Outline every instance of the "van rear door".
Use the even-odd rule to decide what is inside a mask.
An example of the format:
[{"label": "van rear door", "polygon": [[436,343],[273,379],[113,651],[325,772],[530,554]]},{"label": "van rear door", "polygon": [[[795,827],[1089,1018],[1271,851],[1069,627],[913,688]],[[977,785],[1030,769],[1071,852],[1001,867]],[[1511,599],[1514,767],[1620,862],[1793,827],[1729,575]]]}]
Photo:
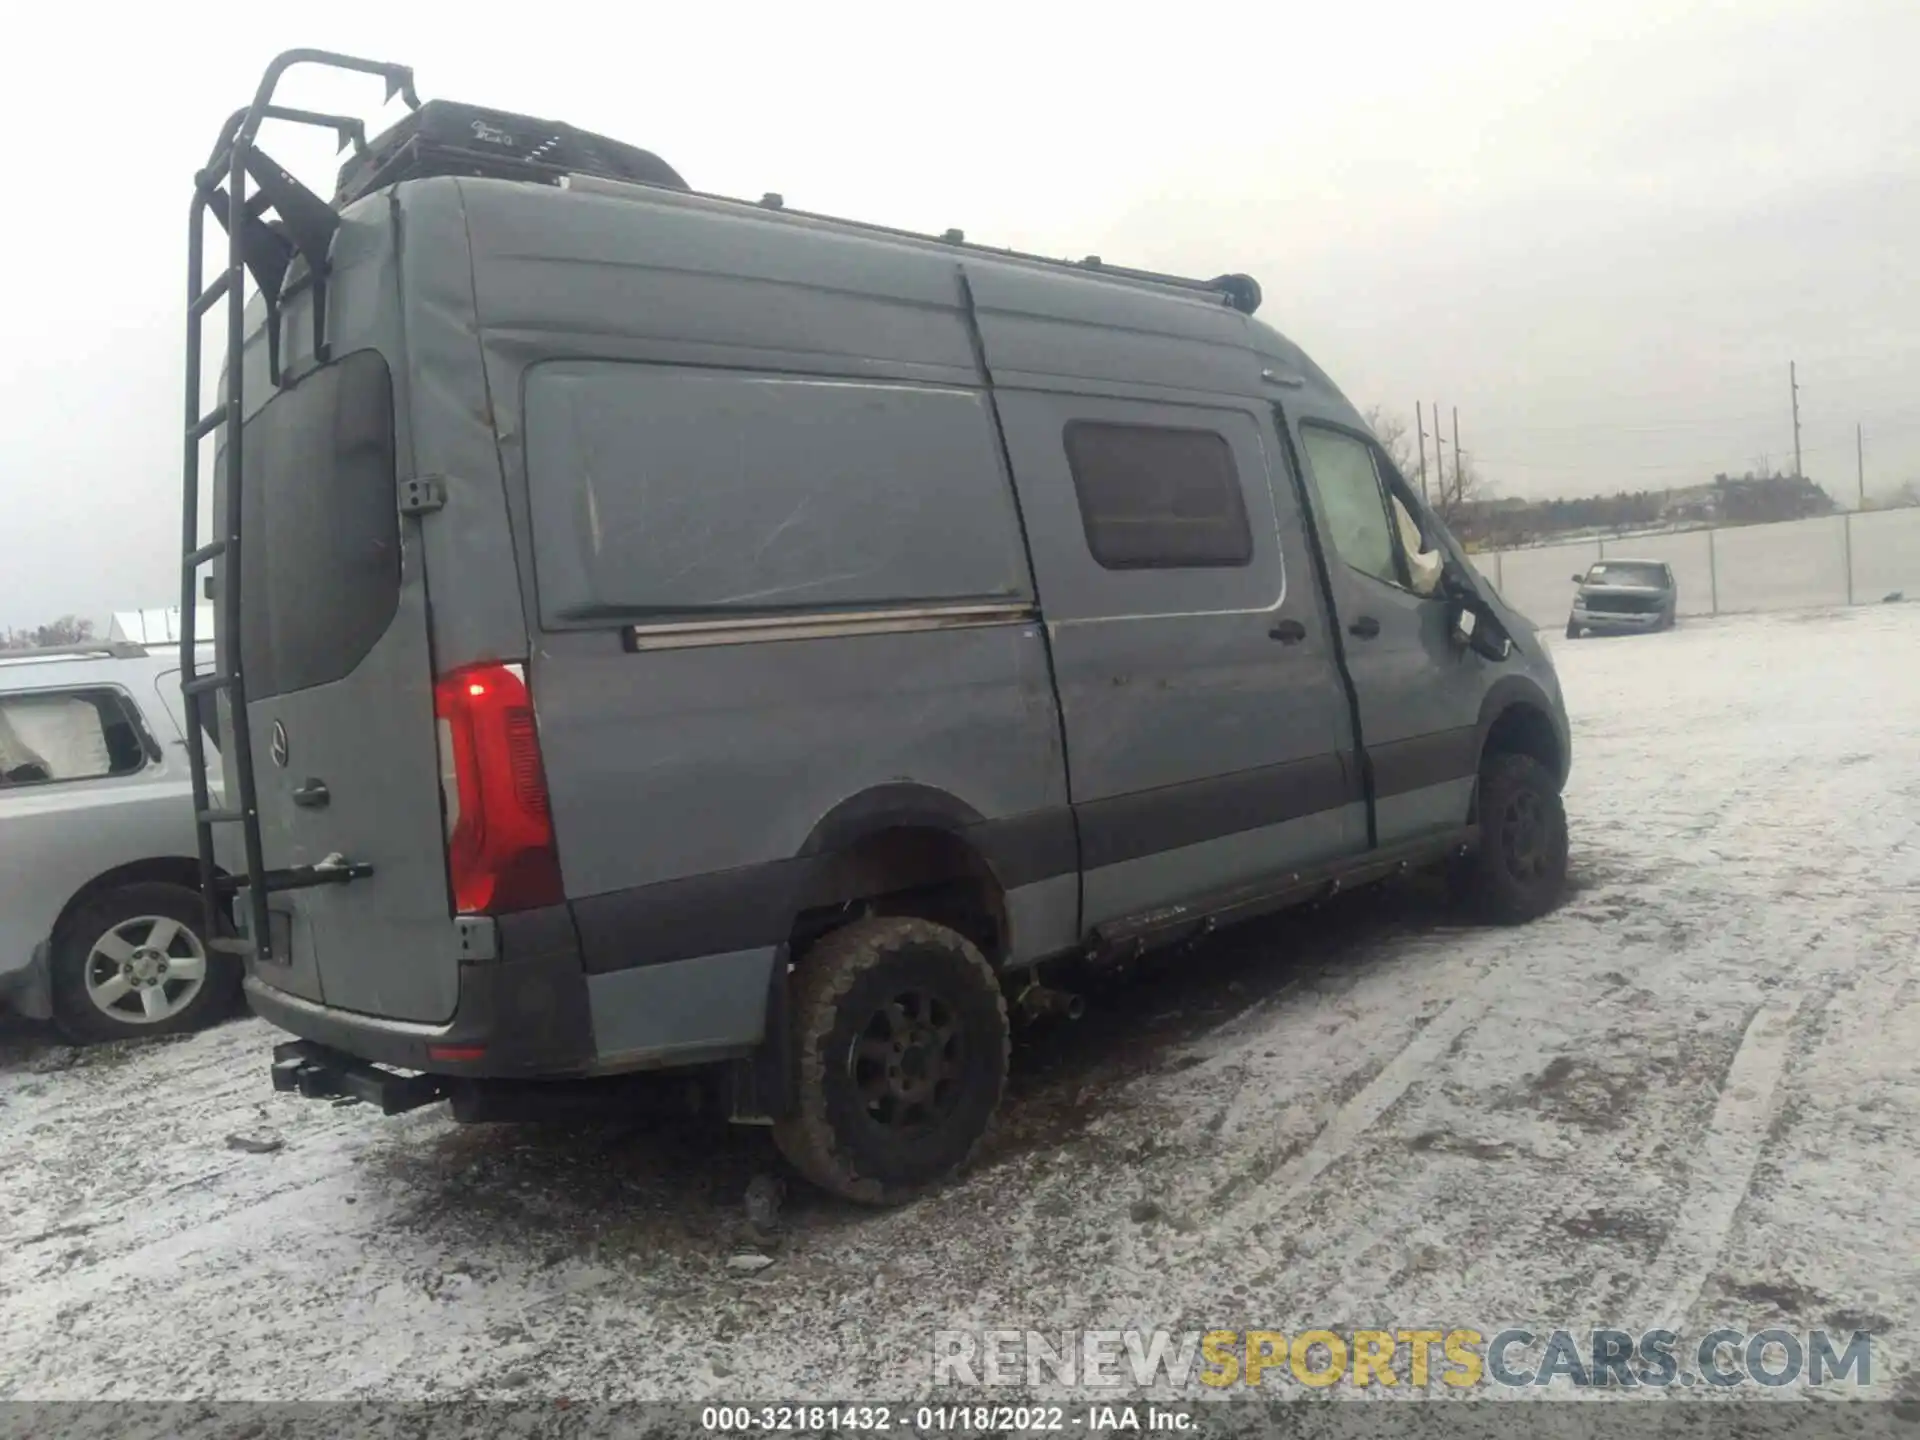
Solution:
[{"label": "van rear door", "polygon": [[317,368],[251,415],[244,428],[240,644],[265,864],[270,871],[321,864],[333,857],[372,865],[371,878],[271,895],[274,961],[255,965],[258,978],[280,989],[342,1009],[390,1019],[431,1022],[452,1016],[458,989],[458,934],[451,917],[434,712],[426,578],[418,546],[406,546],[398,506],[394,394],[388,363],[376,349],[362,349]]}]

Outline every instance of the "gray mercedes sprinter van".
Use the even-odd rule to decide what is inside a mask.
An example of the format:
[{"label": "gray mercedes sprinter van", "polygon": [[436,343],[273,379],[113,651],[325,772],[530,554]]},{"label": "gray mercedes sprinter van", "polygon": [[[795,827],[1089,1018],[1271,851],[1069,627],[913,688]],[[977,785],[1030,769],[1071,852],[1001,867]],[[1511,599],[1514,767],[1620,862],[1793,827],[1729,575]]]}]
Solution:
[{"label": "gray mercedes sprinter van", "polygon": [[[1390,464],[1352,406],[1299,348],[1255,318],[1260,287],[1241,275],[1202,281],[1043,259],[697,193],[659,158],[558,124],[415,98],[409,70],[312,51],[281,56],[195,180],[189,317],[185,615],[203,584],[221,607],[216,666],[183,682],[221,737],[227,809],[215,809],[193,725],[207,904],[233,897],[252,1008],[298,1038],[274,1052],[280,1088],[489,1118],[503,1095],[643,1070],[699,1070],[813,1182],[861,1202],[898,1202],[960,1166],[990,1123],[1008,1067],[1009,1013],[1057,1004],[1062,967],[1107,964],[1235,920],[1427,865],[1445,865],[1493,919],[1522,922],[1553,905],[1565,872],[1569,732],[1550,658]],[[369,145],[353,121],[279,106],[275,82],[301,63],[380,75],[412,113]],[[265,121],[333,125],[355,148],[331,202],[299,186],[256,143]],[[219,313],[227,366],[214,404],[199,395],[202,320]],[[207,524],[200,509],[200,441],[218,450]],[[224,227],[224,263],[203,264],[210,215]]]}]

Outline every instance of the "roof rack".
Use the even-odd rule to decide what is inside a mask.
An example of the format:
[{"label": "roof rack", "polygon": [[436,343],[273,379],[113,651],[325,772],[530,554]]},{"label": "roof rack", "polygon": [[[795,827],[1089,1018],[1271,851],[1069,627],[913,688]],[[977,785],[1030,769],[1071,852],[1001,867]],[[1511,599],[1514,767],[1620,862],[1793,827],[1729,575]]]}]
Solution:
[{"label": "roof rack", "polygon": [[113,658],[117,659],[144,658],[150,653],[147,647],[137,642],[119,641],[101,641],[0,651],[0,663],[61,658]]},{"label": "roof rack", "polygon": [[936,236],[882,224],[790,208],[780,194],[769,193],[756,202],[647,181],[593,173],[571,173],[561,181],[563,187],[592,193],[621,194],[636,187],[680,190],[694,198],[730,206],[763,209],[796,219],[918,244],[956,249],[986,257],[1210,295],[1242,314],[1253,315],[1263,301],[1262,290],[1256,278],[1239,272],[1206,279],[1107,264],[1099,255],[1076,261],[966,241],[963,231],[952,228]]},{"label": "roof rack", "polygon": [[934,236],[865,221],[790,209],[781,195],[769,193],[756,202],[694,190],[673,167],[654,153],[561,123],[443,100],[432,100],[420,105],[367,145],[359,145],[340,168],[332,204],[337,211],[370,193],[406,179],[437,174],[510,179],[614,193],[630,187],[671,191],[731,206],[747,206],[846,229],[1026,263],[1100,274],[1110,278],[1218,296],[1233,309],[1252,315],[1262,301],[1260,286],[1250,275],[1232,274],[1203,279],[1106,264],[1098,255],[1075,261],[968,242],[959,228]]},{"label": "roof rack", "polygon": [[[952,247],[978,255],[1209,295],[1242,314],[1254,315],[1264,300],[1258,281],[1242,272],[1207,279],[1110,264],[1097,255],[1074,260],[970,242],[958,228],[930,235],[867,221],[789,209],[781,195],[770,193],[755,201],[694,190],[669,163],[648,151],[561,123],[456,102],[419,100],[411,67],[304,48],[283,53],[270,64],[250,106],[231,115],[196,181],[196,231],[202,206],[231,230],[227,193],[253,187],[237,220],[241,233],[236,247],[267,305],[268,374],[276,387],[287,382],[282,372],[279,315],[282,302],[306,286],[314,288],[312,351],[317,362],[328,358],[325,330],[327,256],[342,208],[368,194],[404,179],[429,175],[489,176],[562,186],[584,182],[584,188],[639,186],[776,211],[801,219],[917,243]],[[282,75],[299,64],[349,70],[383,78],[387,101],[400,97],[410,112],[369,143],[362,120],[276,105],[272,98]],[[312,192],[256,147],[257,133],[268,119],[331,130],[349,156],[340,168],[331,202]],[[223,281],[195,294],[196,319],[219,300]]]}]

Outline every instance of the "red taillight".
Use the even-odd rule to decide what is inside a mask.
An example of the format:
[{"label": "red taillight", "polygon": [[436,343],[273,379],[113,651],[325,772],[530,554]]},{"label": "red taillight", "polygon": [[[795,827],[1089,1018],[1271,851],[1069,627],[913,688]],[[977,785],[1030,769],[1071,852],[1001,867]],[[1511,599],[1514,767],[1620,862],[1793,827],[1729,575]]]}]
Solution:
[{"label": "red taillight", "polygon": [[429,1045],[427,1051],[429,1060],[444,1062],[471,1063],[485,1060],[487,1051],[484,1046]]},{"label": "red taillight", "polygon": [[436,683],[435,698],[449,824],[447,846],[455,909],[460,914],[495,914],[559,904],[564,898],[533,708],[525,682],[515,666],[487,664],[451,672]]}]

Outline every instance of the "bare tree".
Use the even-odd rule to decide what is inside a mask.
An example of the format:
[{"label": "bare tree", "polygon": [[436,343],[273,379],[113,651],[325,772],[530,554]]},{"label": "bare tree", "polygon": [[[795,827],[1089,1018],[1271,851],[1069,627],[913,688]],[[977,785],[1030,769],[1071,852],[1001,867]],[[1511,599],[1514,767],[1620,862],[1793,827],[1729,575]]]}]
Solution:
[{"label": "bare tree", "polygon": [[1427,499],[1436,514],[1446,521],[1446,527],[1463,541],[1475,526],[1476,517],[1494,495],[1494,488],[1484,480],[1471,460],[1463,455],[1458,467],[1447,467],[1446,485]]},{"label": "bare tree", "polygon": [[1420,482],[1421,466],[1410,427],[1405,419],[1389,415],[1376,403],[1364,412],[1363,419],[1397,470],[1411,483],[1417,486]]},{"label": "bare tree", "polygon": [[7,630],[0,633],[0,649],[17,650],[84,643],[92,638],[94,626],[91,620],[66,614],[49,624],[38,626],[31,630]]},{"label": "bare tree", "polygon": [[[1491,498],[1492,492],[1468,457],[1462,457],[1460,472],[1456,474],[1452,453],[1428,455],[1426,498],[1431,508],[1458,534],[1460,521],[1474,509],[1477,502]],[[1396,469],[1415,487],[1420,484],[1421,466],[1416,440],[1407,421],[1387,413],[1382,406],[1374,404],[1363,413],[1363,418]]]}]

